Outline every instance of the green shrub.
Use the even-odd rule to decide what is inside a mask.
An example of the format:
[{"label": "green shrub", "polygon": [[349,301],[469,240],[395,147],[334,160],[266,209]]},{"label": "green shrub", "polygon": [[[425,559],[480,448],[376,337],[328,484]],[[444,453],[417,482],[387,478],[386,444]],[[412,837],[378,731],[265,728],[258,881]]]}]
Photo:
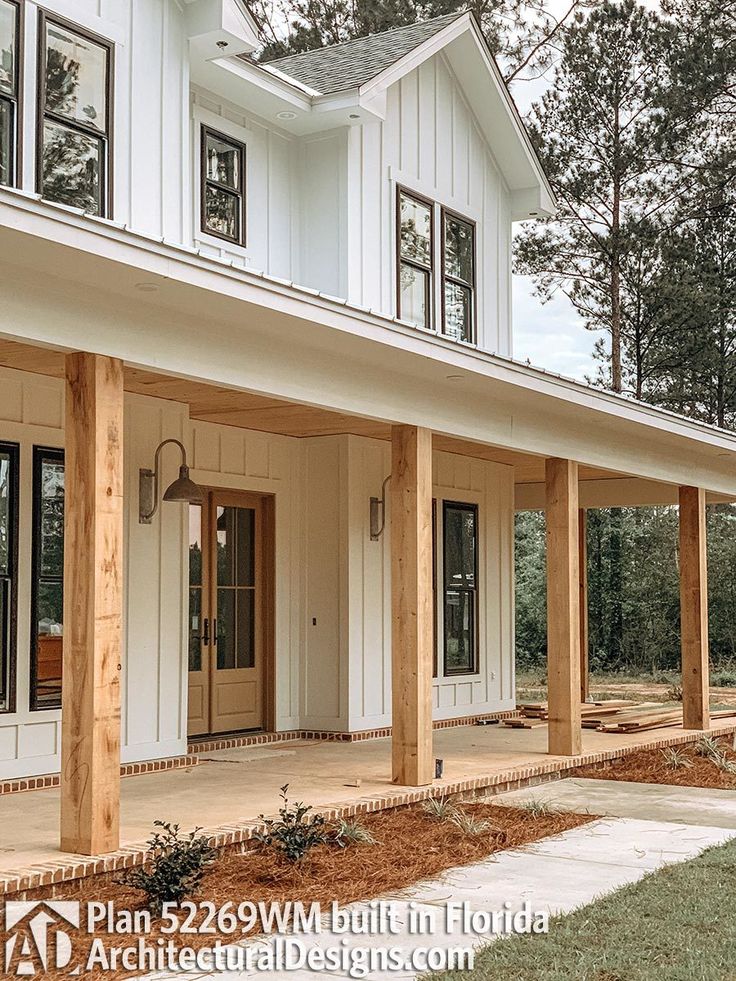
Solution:
[{"label": "green shrub", "polygon": [[288,783],[279,790],[282,804],[279,810],[279,819],[270,819],[261,814],[260,818],[266,826],[266,830],[255,834],[255,839],[268,848],[273,848],[290,862],[295,863],[300,861],[313,847],[328,842],[324,816],[317,814],[309,816],[312,807],[299,802],[290,806],[287,795]]},{"label": "green shrub", "polygon": [[736,671],[724,669],[713,672],[711,675],[710,682],[713,687],[736,687]]},{"label": "green shrub", "polygon": [[200,884],[208,866],[214,862],[217,853],[206,838],[198,835],[201,828],[196,828],[187,835],[180,834],[180,825],[155,820],[154,827],[159,828],[148,841],[150,857],[143,866],[128,870],[121,879],[121,883],[143,891],[146,895],[148,909],[160,916],[162,904],[168,902],[179,903],[194,893]]}]

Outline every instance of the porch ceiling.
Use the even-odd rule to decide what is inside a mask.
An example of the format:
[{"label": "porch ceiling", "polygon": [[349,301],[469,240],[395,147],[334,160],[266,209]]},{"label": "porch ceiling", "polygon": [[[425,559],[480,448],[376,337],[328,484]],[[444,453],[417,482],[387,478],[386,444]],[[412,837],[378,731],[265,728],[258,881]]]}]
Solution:
[{"label": "porch ceiling", "polygon": [[[189,405],[190,418],[218,424],[301,438],[317,436],[351,434],[390,441],[390,425],[384,422],[346,414],[175,377],[126,365],[124,371],[125,390],[132,393],[171,400]],[[535,483],[543,481],[545,457],[511,450],[435,433],[434,444],[435,449],[515,467],[516,483]],[[0,366],[60,378],[64,376],[64,351],[1,339],[0,344]],[[580,480],[598,480],[622,476],[615,471],[581,465]]]},{"label": "porch ceiling", "polygon": [[[126,365],[124,369],[124,389],[132,393],[171,400],[188,405],[191,419],[299,438],[349,434],[390,441],[390,424],[381,421],[195,381]],[[640,506],[677,503],[677,485],[646,479],[603,468],[581,465],[579,469],[581,507]],[[517,511],[544,508],[545,456],[526,453],[434,432],[434,449],[514,467]],[[64,374],[65,351],[0,339],[0,366],[61,378]],[[707,503],[722,503],[735,498],[708,491]]]}]

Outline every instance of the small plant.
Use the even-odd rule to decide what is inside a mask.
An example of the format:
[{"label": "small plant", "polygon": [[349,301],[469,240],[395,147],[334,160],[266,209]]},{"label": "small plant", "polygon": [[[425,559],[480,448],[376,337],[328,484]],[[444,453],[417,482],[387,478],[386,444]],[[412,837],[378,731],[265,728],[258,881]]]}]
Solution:
[{"label": "small plant", "polygon": [[356,844],[361,844],[372,845],[377,844],[377,840],[367,828],[355,819],[351,821],[340,818],[332,840],[334,844],[344,848]]},{"label": "small plant", "polygon": [[673,684],[667,691],[666,696],[668,701],[677,701],[682,702],[683,698],[683,690],[681,685]]},{"label": "small plant", "polygon": [[711,673],[710,684],[715,687],[736,687],[736,671],[727,669],[722,669]]},{"label": "small plant", "polygon": [[532,817],[537,818],[549,815],[555,813],[555,808],[549,802],[538,799],[531,799],[522,803],[521,807],[529,812]]},{"label": "small plant", "polygon": [[460,829],[463,834],[469,837],[478,837],[487,833],[493,830],[499,830],[488,820],[476,817],[472,814],[459,809],[456,809],[454,814],[450,817],[450,821]]},{"label": "small plant", "polygon": [[325,819],[321,814],[308,815],[312,808],[299,801],[290,806],[287,794],[289,784],[285,784],[280,790],[281,805],[278,819],[266,818],[263,814],[259,815],[266,827],[265,831],[254,834],[255,839],[265,846],[280,852],[289,862],[298,863],[313,847],[328,842],[328,837],[325,828]]},{"label": "small plant", "polygon": [[661,753],[666,767],[671,769],[690,768],[693,764],[687,755],[682,751],[675,747],[669,747],[662,750]]},{"label": "small plant", "polygon": [[451,801],[442,796],[441,798],[429,798],[422,803],[422,808],[433,820],[442,821],[452,820],[458,811],[457,806]]},{"label": "small plant", "polygon": [[187,835],[180,834],[180,825],[155,820],[154,827],[159,828],[148,841],[150,857],[145,865],[128,870],[121,879],[121,883],[143,891],[147,897],[147,906],[153,913],[160,915],[163,903],[169,902],[178,903],[194,893],[200,884],[207,868],[216,860],[216,849],[211,846],[207,838],[197,835],[201,828],[196,828]]},{"label": "small plant", "polygon": [[715,756],[721,756],[721,751],[717,742],[713,737],[707,735],[703,735],[696,741],[694,749],[696,754],[703,757],[711,759]]}]

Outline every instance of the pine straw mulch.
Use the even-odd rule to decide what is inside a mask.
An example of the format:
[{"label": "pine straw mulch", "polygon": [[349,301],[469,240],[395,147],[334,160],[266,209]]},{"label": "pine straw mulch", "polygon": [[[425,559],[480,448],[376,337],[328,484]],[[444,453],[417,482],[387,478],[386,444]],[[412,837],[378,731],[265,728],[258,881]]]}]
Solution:
[{"label": "pine straw mulch", "polygon": [[[640,750],[621,758],[604,763],[585,766],[575,769],[569,776],[598,779],[731,790],[736,790],[736,774],[725,773],[711,760],[696,753],[697,741],[674,747],[687,758],[691,765],[674,768],[667,765],[661,749]],[[720,749],[730,761],[736,762],[736,752],[733,748],[733,736],[716,739]]]},{"label": "pine straw mulch", "polygon": [[[360,824],[371,832],[377,844],[355,844],[342,849],[331,845],[317,846],[297,868],[253,842],[243,854],[227,853],[221,856],[207,874],[198,893],[191,897],[194,902],[209,901],[219,908],[229,901],[236,906],[245,900],[255,903],[285,902],[320,903],[325,911],[335,902],[342,904],[390,895],[451,868],[476,862],[504,849],[513,848],[551,836],[595,820],[595,816],[556,811],[542,814],[485,802],[459,805],[468,814],[491,821],[493,829],[477,837],[469,837],[450,821],[435,821],[420,806],[373,813],[360,818]],[[144,909],[142,892],[115,882],[118,875],[108,874],[79,880],[54,898],[82,900],[82,928],[73,941],[76,961],[94,939],[85,932],[84,903],[93,900],[113,903],[116,911]],[[211,946],[218,935],[187,934],[177,939],[184,946]],[[83,976],[121,979],[135,975],[122,970],[99,974],[95,970]],[[161,934],[156,925],[145,940],[153,945]],[[49,889],[38,889],[29,898],[51,898]],[[224,942],[239,942],[243,934],[219,935]],[[113,934],[109,943],[136,943]],[[44,978],[69,977],[60,972],[49,971]],[[0,950],[6,936],[0,932]],[[104,931],[93,935],[102,938]]]}]

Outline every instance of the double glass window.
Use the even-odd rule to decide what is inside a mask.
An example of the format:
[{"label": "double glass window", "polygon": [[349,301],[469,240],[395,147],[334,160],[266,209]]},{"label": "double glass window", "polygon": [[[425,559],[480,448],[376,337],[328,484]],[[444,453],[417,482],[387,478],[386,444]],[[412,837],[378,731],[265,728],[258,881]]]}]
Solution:
[{"label": "double glass window", "polygon": [[87,213],[104,217],[109,216],[112,52],[110,45],[79,30],[43,16],[40,22],[40,73],[38,151],[38,182],[41,193],[47,199],[83,209]]},{"label": "double glass window", "polygon": [[202,127],[201,184],[202,231],[241,246],[245,246],[245,146],[206,127]]},{"label": "double glass window", "polygon": [[19,133],[19,55],[20,35],[19,24],[20,20],[19,5],[13,0],[0,0],[0,185],[13,186],[17,183]]},{"label": "double glass window", "polygon": [[[425,329],[433,329],[437,322],[442,332],[453,339],[469,342],[474,341],[475,299],[475,224],[437,205],[433,202],[400,188],[398,192],[398,254],[397,259],[398,281],[397,314],[400,319]],[[439,297],[435,298],[435,242],[438,238],[440,242],[440,270]],[[435,305],[440,303],[440,316],[435,317]],[[440,235],[434,234],[437,226]]]}]

